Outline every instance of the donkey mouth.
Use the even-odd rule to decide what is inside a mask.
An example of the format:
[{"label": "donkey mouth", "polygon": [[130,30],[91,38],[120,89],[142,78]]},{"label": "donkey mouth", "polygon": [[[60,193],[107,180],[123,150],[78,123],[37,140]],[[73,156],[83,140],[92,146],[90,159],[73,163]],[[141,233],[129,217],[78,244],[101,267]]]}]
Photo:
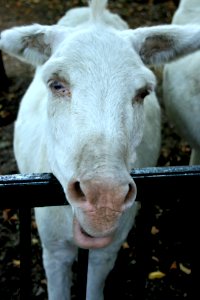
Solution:
[{"label": "donkey mouth", "polygon": [[105,247],[111,243],[113,239],[113,237],[114,236],[110,235],[103,237],[95,237],[87,233],[81,226],[76,218],[74,218],[74,222],[73,226],[74,236],[75,243],[76,243],[78,247],[88,249],[97,248],[101,248]]},{"label": "donkey mouth", "polygon": [[95,238],[89,234],[80,226],[81,233],[86,236],[90,238]]}]

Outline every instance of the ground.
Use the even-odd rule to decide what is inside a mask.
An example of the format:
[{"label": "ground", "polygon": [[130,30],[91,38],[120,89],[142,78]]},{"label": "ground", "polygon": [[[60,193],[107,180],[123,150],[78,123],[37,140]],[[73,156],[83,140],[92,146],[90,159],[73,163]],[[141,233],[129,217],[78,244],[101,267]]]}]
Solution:
[{"label": "ground", "polygon": [[[146,299],[157,300],[189,299],[188,290],[191,279],[190,262],[187,258],[187,252],[181,251],[181,260],[179,255],[174,255],[169,261],[167,268],[162,269],[163,261],[166,257],[161,253],[168,248],[166,236],[160,233],[161,225],[166,218],[173,216],[175,221],[174,212],[159,207],[155,207],[155,222],[152,226],[153,247],[152,252],[152,264],[147,281],[146,290]],[[0,175],[13,174],[18,172],[16,163],[14,158],[12,145],[13,131],[13,123],[15,119],[20,99],[31,80],[33,73],[31,67],[3,54],[3,59],[9,81],[9,89],[4,91],[0,91]],[[0,245],[0,299],[5,300],[15,300],[19,299],[19,269],[20,265],[19,252],[19,230],[18,211],[8,208],[0,211],[0,230],[1,234]],[[13,0],[4,1],[0,0],[0,26],[1,30],[14,26],[34,23],[51,24],[55,23],[64,13],[68,9],[72,7],[85,4],[86,3],[78,0],[67,1],[65,0],[30,0],[32,1],[21,0],[17,1]],[[130,27],[134,28],[138,26],[162,24],[170,23],[173,14],[179,1],[168,0],[168,1],[149,0],[143,1],[119,0],[109,2],[109,6],[111,10],[118,13],[129,23]],[[162,103],[162,91],[161,87],[162,77],[160,71],[154,70],[158,79],[158,87],[157,91],[162,109],[162,114],[163,126],[162,133],[163,137],[162,142],[162,146],[158,166],[188,165],[189,161],[190,149],[189,145],[179,137],[174,128],[167,118]],[[36,226],[33,215],[32,220],[32,280],[33,284],[32,299],[42,300],[46,300],[46,281],[41,259],[41,249]],[[123,269],[123,280],[125,295],[122,300],[133,299],[134,290],[133,275],[135,271],[135,253],[134,238],[135,234],[133,230],[120,252],[118,263]],[[176,243],[181,247],[185,242],[180,238]],[[74,286],[72,292],[74,300],[76,292]],[[155,271],[163,271],[156,273],[150,273]],[[167,233],[167,228],[163,231]],[[74,268],[76,272],[76,266]]]}]

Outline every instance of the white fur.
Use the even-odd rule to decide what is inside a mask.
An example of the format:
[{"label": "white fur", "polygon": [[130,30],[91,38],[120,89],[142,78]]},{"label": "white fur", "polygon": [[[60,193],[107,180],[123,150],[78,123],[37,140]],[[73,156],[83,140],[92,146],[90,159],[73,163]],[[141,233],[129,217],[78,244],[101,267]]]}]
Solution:
[{"label": "white fur", "polygon": [[[80,26],[82,27],[86,22],[86,26],[91,20],[91,12],[89,8],[87,7],[83,7],[79,8],[74,8],[67,11],[66,13],[58,22],[59,25],[71,27]],[[100,17],[100,21],[102,21],[109,26],[115,27],[117,29],[121,30],[128,29],[128,27],[127,23],[116,14],[112,13],[106,9],[105,9],[101,12]],[[98,17],[99,7],[95,8],[94,19],[97,14]],[[96,1],[97,5],[100,2]]]},{"label": "white fur", "polygon": [[[154,90],[156,82],[154,75],[147,65],[153,63],[162,63],[200,47],[200,29],[195,27],[164,26],[127,30],[122,20],[107,11],[103,12],[102,5],[108,3],[96,0],[92,2],[93,12],[87,8],[75,10],[64,16],[58,24],[53,26],[32,25],[3,31],[0,41],[1,49],[34,65],[38,65],[34,78],[22,100],[15,125],[14,150],[20,172],[26,173],[39,172],[52,172],[57,178],[62,186],[70,205],[61,207],[36,208],[36,218],[43,247],[44,264],[48,280],[48,290],[49,300],[70,300],[71,265],[77,255],[77,245],[81,244],[80,240],[75,241],[78,232],[82,237],[84,233],[76,230],[77,223],[94,238],[88,238],[94,247],[94,241],[106,241],[106,247],[90,249],[87,294],[87,300],[102,300],[104,282],[115,261],[119,249],[133,225],[137,207],[134,201],[136,196],[136,186],[129,174],[132,168],[137,167],[156,166],[160,148],[160,109]],[[141,100],[147,89],[150,94]],[[73,180],[80,185],[74,189]],[[72,19],[76,15],[76,22]]]},{"label": "white fur", "polygon": [[[190,145],[192,149],[192,152],[190,160],[190,164],[200,164],[200,106],[200,50],[195,53],[191,54],[186,57],[165,66],[164,73],[163,87],[164,93],[164,99],[167,113],[170,119],[174,124],[179,133]],[[173,18],[172,24],[193,24],[198,28],[200,24],[200,0],[182,0]]]}]

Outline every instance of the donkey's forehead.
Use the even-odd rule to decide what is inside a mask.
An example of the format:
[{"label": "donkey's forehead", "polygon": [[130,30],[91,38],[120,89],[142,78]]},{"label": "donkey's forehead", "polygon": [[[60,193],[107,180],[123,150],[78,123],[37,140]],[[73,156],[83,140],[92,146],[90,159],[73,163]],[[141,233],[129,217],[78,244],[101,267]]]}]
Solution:
[{"label": "donkey's forehead", "polygon": [[56,74],[61,73],[65,76],[66,71],[70,77],[71,72],[75,73],[79,72],[87,74],[89,73],[93,76],[106,72],[107,72],[108,77],[110,72],[112,75],[117,74],[120,79],[120,75],[126,77],[127,75],[137,77],[141,75],[143,79],[152,83],[155,81],[154,76],[150,70],[145,67],[138,53],[134,49],[130,41],[122,36],[122,34],[115,30],[98,27],[93,28],[88,30],[76,31],[69,35],[64,36],[62,42],[55,48],[52,56],[46,64],[45,68],[49,74],[54,73]]},{"label": "donkey's forehead", "polygon": [[[134,55],[134,51],[132,47],[130,42],[123,38],[118,32],[111,29],[110,30],[103,27],[96,27],[96,26],[89,29],[75,31],[68,35],[64,36],[62,41],[55,49],[56,56],[60,55],[69,56],[75,57],[77,55],[81,58],[85,57],[89,59],[96,56],[96,59],[103,57],[105,59],[107,56],[111,61],[111,58],[115,59],[115,56],[120,56],[120,53],[127,52]],[[138,60],[139,56],[135,54]],[[115,55],[113,58],[113,54]]]}]

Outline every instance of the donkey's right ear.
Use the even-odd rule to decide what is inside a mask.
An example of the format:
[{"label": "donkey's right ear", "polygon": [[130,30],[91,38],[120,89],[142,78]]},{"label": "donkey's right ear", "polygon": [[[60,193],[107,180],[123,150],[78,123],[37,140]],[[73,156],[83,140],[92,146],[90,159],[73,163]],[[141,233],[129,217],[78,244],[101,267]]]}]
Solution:
[{"label": "donkey's right ear", "polygon": [[163,64],[179,58],[198,50],[200,50],[200,25],[158,25],[160,26],[155,26],[139,28],[134,30],[130,30],[122,31],[122,35],[126,35],[130,40],[134,48],[138,53],[145,64]]},{"label": "donkey's right ear", "polygon": [[1,33],[0,44],[0,49],[9,54],[18,58],[35,66],[43,64],[44,62],[48,60],[52,53],[53,47],[55,43],[55,37],[59,29],[56,25],[52,26],[45,26],[37,24],[33,24],[35,25],[15,27],[10,29],[5,30]]}]

